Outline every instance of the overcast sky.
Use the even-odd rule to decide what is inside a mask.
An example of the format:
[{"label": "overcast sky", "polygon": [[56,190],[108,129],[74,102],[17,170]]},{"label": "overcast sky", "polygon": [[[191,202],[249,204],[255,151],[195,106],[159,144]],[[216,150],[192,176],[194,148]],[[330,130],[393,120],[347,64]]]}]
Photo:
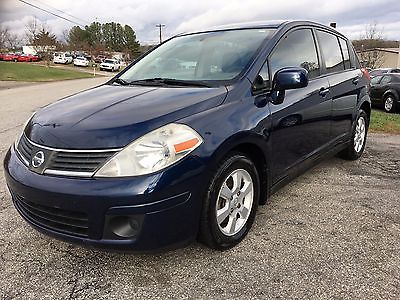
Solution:
[{"label": "overcast sky", "polygon": [[[166,24],[163,34],[165,38],[177,33],[199,29],[211,26],[242,22],[266,20],[288,19],[311,20],[326,24],[337,22],[339,30],[351,38],[359,38],[365,28],[366,24],[377,22],[383,30],[385,38],[400,40],[400,0],[394,0],[284,0],[199,0],[195,1],[169,0],[74,0],[23,0],[54,12],[84,25],[94,21],[105,22],[113,21],[132,26],[135,31],[140,42],[145,43],[157,42],[158,38],[158,29],[154,26],[158,23]],[[17,0],[0,0],[0,22],[19,34],[24,34],[24,28],[27,22],[34,16],[46,23],[59,37],[65,28],[70,28],[73,24],[29,6]],[[51,7],[64,11],[67,15],[53,9]],[[68,15],[80,18],[75,19]]]}]

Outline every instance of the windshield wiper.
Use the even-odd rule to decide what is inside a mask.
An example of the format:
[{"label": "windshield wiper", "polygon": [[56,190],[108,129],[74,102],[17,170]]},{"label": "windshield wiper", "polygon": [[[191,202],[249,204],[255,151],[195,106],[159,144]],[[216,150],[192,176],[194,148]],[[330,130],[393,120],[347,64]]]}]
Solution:
[{"label": "windshield wiper", "polygon": [[128,85],[131,83],[125,80],[120,78],[117,78],[112,82],[115,83],[122,85]]},{"label": "windshield wiper", "polygon": [[168,78],[146,78],[148,79],[134,80],[129,82],[128,84],[151,84],[164,85],[185,86],[192,86],[207,87],[211,87],[210,85],[202,81],[183,80]]}]

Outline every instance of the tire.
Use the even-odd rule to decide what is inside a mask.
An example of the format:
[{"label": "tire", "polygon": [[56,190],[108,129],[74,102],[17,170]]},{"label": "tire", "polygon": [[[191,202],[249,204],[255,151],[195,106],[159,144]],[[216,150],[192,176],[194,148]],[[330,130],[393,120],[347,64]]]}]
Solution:
[{"label": "tire", "polygon": [[369,119],[368,116],[364,110],[360,109],[357,116],[356,120],[352,128],[352,132],[351,141],[346,149],[343,150],[339,155],[341,158],[354,161],[360,158],[365,148],[366,141],[369,123]]},{"label": "tire", "polygon": [[384,108],[385,112],[390,113],[394,113],[396,110],[396,106],[395,97],[393,95],[389,94],[385,96],[383,103]]},{"label": "tire", "polygon": [[[246,236],[254,221],[259,202],[260,192],[260,185],[259,176],[257,170],[252,161],[243,154],[234,152],[223,159],[214,175],[213,175],[206,193],[205,201],[203,205],[200,223],[199,241],[214,249],[225,250],[237,245]],[[218,213],[217,210],[221,211],[219,221],[217,218]],[[234,184],[240,180],[241,184]],[[236,222],[232,222],[235,218]]]}]

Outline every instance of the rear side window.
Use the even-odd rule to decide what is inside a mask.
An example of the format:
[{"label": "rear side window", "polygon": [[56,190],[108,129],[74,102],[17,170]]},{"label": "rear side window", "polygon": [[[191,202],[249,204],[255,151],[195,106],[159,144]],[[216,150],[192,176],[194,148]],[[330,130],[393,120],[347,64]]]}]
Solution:
[{"label": "rear side window", "polygon": [[340,71],[344,70],[344,67],[342,55],[338,40],[338,39],[335,35],[325,32],[317,30],[317,34],[320,46],[325,62],[327,73],[331,73]]},{"label": "rear side window", "polygon": [[286,67],[301,67],[305,69],[309,72],[309,78],[311,79],[320,75],[320,68],[313,35],[311,29],[300,29],[289,33],[285,37],[284,36],[275,48],[269,60],[272,77],[273,78],[274,74],[280,69]]},{"label": "rear side window", "polygon": [[344,64],[345,69],[350,69],[351,67],[350,61],[349,52],[346,40],[339,38],[340,45],[342,52]]}]

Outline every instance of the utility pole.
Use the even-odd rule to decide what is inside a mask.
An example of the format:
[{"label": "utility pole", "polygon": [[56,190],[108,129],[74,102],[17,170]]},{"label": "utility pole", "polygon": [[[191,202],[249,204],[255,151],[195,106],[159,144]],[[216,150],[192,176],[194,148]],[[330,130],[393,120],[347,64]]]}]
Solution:
[{"label": "utility pole", "polygon": [[161,45],[162,42],[162,27],[163,27],[167,26],[164,24],[160,24],[162,23],[158,24],[155,26],[159,28],[159,41]]}]

